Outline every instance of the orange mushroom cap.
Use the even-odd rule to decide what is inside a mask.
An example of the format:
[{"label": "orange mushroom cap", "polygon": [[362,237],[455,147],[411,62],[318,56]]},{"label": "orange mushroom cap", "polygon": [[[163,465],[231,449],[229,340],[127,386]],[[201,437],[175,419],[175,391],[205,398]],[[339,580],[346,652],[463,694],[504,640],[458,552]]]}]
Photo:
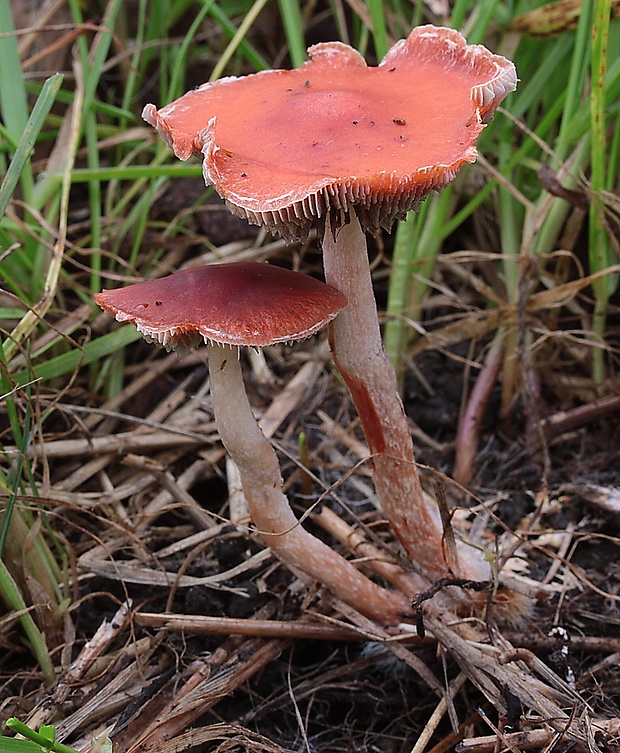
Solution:
[{"label": "orange mushroom cap", "polygon": [[475,140],[503,98],[517,86],[514,64],[479,45],[469,45],[457,30],[423,25],[392,47],[378,67],[368,67],[358,52],[341,42],[322,43],[309,48],[310,60],[298,69],[265,71],[239,78],[231,77],[203,85],[158,111],[152,104],[144,107],[143,118],[156,128],[178,157],[187,160],[192,153],[204,155],[204,178],[225,198],[232,212],[289,237],[304,238],[313,220],[332,210],[341,216],[355,206],[364,229],[388,228],[433,190],[440,190],[452,181],[464,163],[476,160]]},{"label": "orange mushroom cap", "polygon": [[263,263],[253,262],[240,262],[190,268],[165,277],[95,294],[96,303],[121,322],[130,321],[149,340],[169,350],[179,348],[183,350],[197,346],[201,339],[234,346],[260,347],[303,339],[312,335],[332,320],[347,303],[345,296],[334,288],[306,275]]}]

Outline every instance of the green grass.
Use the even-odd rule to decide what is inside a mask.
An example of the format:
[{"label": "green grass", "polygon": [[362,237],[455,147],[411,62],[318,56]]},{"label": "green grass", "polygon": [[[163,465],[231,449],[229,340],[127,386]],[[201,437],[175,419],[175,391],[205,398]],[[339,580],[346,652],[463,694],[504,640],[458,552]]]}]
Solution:
[{"label": "green grass", "polygon": [[[429,233],[426,215],[412,216],[398,232],[388,310],[391,318],[386,328],[386,347],[397,369],[415,331],[408,322],[419,317],[433,263],[446,238],[451,235],[479,208],[481,198],[491,201],[498,228],[498,256],[501,260],[502,297],[506,306],[518,306],[526,266],[530,261],[543,268],[550,263],[547,257],[561,247],[563,229],[572,207],[561,198],[551,198],[537,177],[537,171],[545,164],[560,176],[565,188],[579,187],[591,196],[589,234],[589,272],[598,274],[614,262],[613,242],[604,213],[614,211],[609,191],[618,187],[617,149],[611,146],[618,143],[618,93],[620,69],[619,20],[609,21],[611,3],[596,3],[597,23],[593,23],[588,4],[584,4],[577,28],[551,37],[498,38],[492,49],[508,54],[515,61],[521,82],[517,92],[505,99],[504,109],[531,131],[520,134],[513,122],[500,113],[479,141],[479,150],[498,170],[505,184],[491,178],[478,194],[469,197],[461,191],[454,201],[445,196],[460,189],[459,181],[440,197],[433,197],[424,211],[431,215]],[[604,391],[603,383],[614,375],[605,345],[605,314],[610,297],[618,285],[617,275],[611,274],[592,283],[595,300],[590,326],[602,346],[591,348],[592,379],[597,391]],[[472,41],[485,41],[489,26],[507,28],[518,13],[535,6],[515,6],[513,17],[507,17],[505,6],[493,3],[456,3],[453,16],[456,26],[471,30],[467,37]],[[508,413],[519,388],[516,353],[518,346],[513,328],[507,335],[507,347],[503,375],[503,407]]]},{"label": "green grass", "polygon": [[[26,739],[17,739],[0,735],[0,753],[78,753],[75,749],[63,744],[56,740],[56,728],[52,725],[41,725],[38,730],[35,730],[14,717],[7,720],[6,724],[8,728]],[[92,740],[91,751],[98,753],[112,753],[113,747],[109,738]]]},{"label": "green grass", "polygon": [[[616,146],[615,154],[609,149],[607,136],[608,122],[606,114],[611,103],[607,97],[607,78],[609,58],[611,0],[595,0],[590,60],[591,89],[590,96],[590,126],[591,136],[590,159],[590,188],[592,193],[589,217],[589,255],[590,269],[599,270],[612,266],[615,254],[605,223],[605,207],[604,192],[613,189],[617,182],[618,152],[618,135],[620,131],[620,119],[616,118],[614,142]],[[609,298],[617,287],[618,277],[615,275],[592,282],[595,301],[593,320],[593,329],[603,345]],[[593,351],[593,376],[598,388],[602,393],[606,373],[603,350],[598,348]],[[608,154],[611,158],[608,164]]]},{"label": "green grass", "polygon": [[[0,274],[5,295],[0,306],[1,392],[0,410],[7,426],[0,451],[16,446],[17,456],[4,453],[0,479],[0,496],[5,513],[4,542],[11,520],[27,527],[41,526],[31,568],[49,588],[56,609],[64,604],[57,550],[40,512],[29,513],[23,498],[36,496],[40,481],[29,465],[26,450],[35,433],[42,437],[53,410],[37,410],[40,391],[58,394],[78,382],[95,403],[121,389],[125,352],[139,336],[132,327],[117,327],[102,336],[89,330],[98,317],[91,293],[128,277],[151,274],[166,257],[168,246],[192,231],[183,215],[162,223],[152,208],[165,188],[182,177],[200,176],[199,163],[180,164],[139,117],[145,91],[158,106],[172,100],[197,81],[303,63],[307,39],[316,19],[305,15],[307,4],[294,0],[268,4],[265,0],[172,0],[154,4],[140,0],[131,19],[122,0],[108,0],[97,32],[77,37],[73,67],[67,57],[65,73],[44,77],[24,74],[8,0],[0,0],[0,105],[2,112],[0,147]],[[417,324],[433,306],[432,277],[453,261],[441,252],[466,250],[494,257],[471,268],[473,277],[484,283],[470,299],[489,315],[475,331],[480,338],[504,340],[502,383],[504,413],[509,416],[521,388],[518,357],[524,348],[536,348],[542,328],[554,332],[558,305],[536,314],[536,327],[509,314],[520,307],[524,290],[552,289],[584,265],[583,275],[596,274],[589,300],[580,301],[588,360],[580,373],[590,381],[592,394],[604,394],[617,379],[617,361],[608,344],[607,310],[618,283],[618,273],[604,274],[618,258],[608,219],[618,208],[620,136],[620,20],[609,21],[611,0],[584,3],[576,29],[561,29],[553,36],[534,36],[545,23],[534,14],[519,21],[530,28],[522,36],[510,28],[519,16],[536,8],[536,3],[457,0],[448,23],[464,31],[470,40],[515,59],[521,83],[479,141],[479,150],[496,172],[468,168],[448,190],[431,198],[396,231],[387,308],[386,348],[400,371],[411,348],[433,347],[430,335],[421,345]],[[352,13],[345,34],[369,58],[380,59],[393,41],[424,20],[422,3],[368,0],[360,17]],[[20,613],[24,633],[48,680],[53,676],[50,650],[14,572],[20,565],[5,558],[0,585],[5,602]],[[586,253],[576,246],[563,255],[567,220],[574,217],[574,208],[562,198],[550,196],[537,176],[542,166],[549,166],[565,188],[581,190],[589,199]],[[78,337],[57,325],[80,305],[92,306],[92,315]],[[436,327],[434,335],[455,344],[472,338],[466,310],[450,331]],[[266,46],[255,28],[269,7],[274,28],[274,42]],[[66,0],[75,25],[84,23],[84,3]],[[335,4],[332,28],[345,30]]]}]

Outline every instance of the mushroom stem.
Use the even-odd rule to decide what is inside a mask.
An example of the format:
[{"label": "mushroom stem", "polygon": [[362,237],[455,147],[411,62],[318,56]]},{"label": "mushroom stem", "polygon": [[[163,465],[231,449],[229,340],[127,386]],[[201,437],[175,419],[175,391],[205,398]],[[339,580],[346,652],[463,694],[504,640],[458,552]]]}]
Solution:
[{"label": "mushroom stem", "polygon": [[227,451],[238,467],[243,488],[251,515],[262,539],[279,559],[319,581],[333,594],[367,616],[386,624],[395,624],[411,611],[408,599],[401,593],[378,586],[327,545],[303,528],[295,516],[283,491],[279,465],[275,452],[255,420],[245,389],[237,350],[214,343],[208,343],[212,401],[220,436]]},{"label": "mushroom stem", "polygon": [[334,360],[350,391],[364,430],[372,456],[372,474],[380,504],[396,535],[418,571],[432,581],[450,575],[442,543],[442,534],[438,513],[425,502],[415,463],[412,438],[398,389],[395,371],[384,350],[368,260],[366,239],[355,211],[350,210],[347,222],[333,233],[329,213],[326,218],[325,233],[322,243],[326,282],[344,293],[349,304],[329,326],[330,343]]}]

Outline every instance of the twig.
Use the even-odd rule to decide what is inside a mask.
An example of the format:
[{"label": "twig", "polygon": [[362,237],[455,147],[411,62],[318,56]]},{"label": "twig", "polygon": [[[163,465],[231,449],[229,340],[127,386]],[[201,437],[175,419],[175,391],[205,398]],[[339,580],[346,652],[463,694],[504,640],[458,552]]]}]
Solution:
[{"label": "twig", "polygon": [[[44,456],[51,458],[99,455],[107,453],[121,455],[131,452],[139,453],[176,447],[189,447],[209,444],[213,438],[207,435],[199,438],[179,435],[172,431],[167,430],[138,435],[134,432],[125,432],[107,436],[97,436],[88,438],[48,441],[43,445],[29,448],[28,457],[35,457]],[[18,453],[18,447],[7,447],[5,451],[8,455],[14,455]]]},{"label": "twig", "polygon": [[[544,748],[553,738],[557,737],[559,733],[553,730],[545,729],[536,729],[510,733],[502,734],[501,744],[503,748],[508,747],[514,750],[526,750]],[[492,753],[497,749],[498,741],[497,735],[490,735],[463,740],[456,747],[456,753]],[[595,719],[590,722],[595,735],[598,731],[610,737],[616,737],[620,732],[620,718],[607,720]]]},{"label": "twig", "polygon": [[[361,633],[353,627],[338,626],[314,622],[246,619],[188,615],[180,615],[169,613],[157,613],[136,612],[135,621],[138,625],[161,628],[177,632],[188,632],[192,634],[218,634],[291,639],[337,641],[367,641],[370,637],[365,633]],[[410,634],[394,637],[388,635],[387,640],[396,640],[416,645],[435,645],[434,639],[422,639]],[[376,635],[375,640],[381,640],[381,635]]]},{"label": "twig", "polygon": [[[438,703],[435,709],[429,718],[410,753],[423,753],[428,743],[435,731],[439,723],[445,714],[448,708],[448,702],[444,696]],[[457,693],[467,680],[467,676],[461,672],[450,685],[447,691],[450,699],[454,699]]]}]

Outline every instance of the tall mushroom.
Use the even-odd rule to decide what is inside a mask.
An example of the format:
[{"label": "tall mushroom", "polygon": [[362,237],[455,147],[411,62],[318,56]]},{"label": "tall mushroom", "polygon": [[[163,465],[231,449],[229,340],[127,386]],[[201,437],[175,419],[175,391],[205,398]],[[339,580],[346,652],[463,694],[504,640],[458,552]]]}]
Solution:
[{"label": "tall mushroom", "polygon": [[256,422],[244,387],[237,346],[261,347],[308,338],[331,321],[346,304],[346,297],[334,288],[305,275],[270,265],[253,262],[241,262],[188,269],[166,277],[96,294],[96,302],[119,321],[131,321],[146,338],[168,349],[196,347],[204,338],[208,351],[213,406],[222,442],[238,467],[251,515],[262,539],[280,559],[316,579],[338,597],[363,613],[381,622],[394,624],[410,611],[408,600],[403,594],[385,589],[374,583],[331,548],[302,527],[291,509],[284,493],[276,454]]},{"label": "tall mushroom", "polygon": [[[159,110],[148,104],[142,113],[181,159],[202,153],[204,178],[227,202],[232,212],[290,238],[305,238],[312,223],[318,220],[327,282],[343,292],[350,304],[332,326],[330,338],[334,359],[351,392],[371,450],[374,481],[383,510],[417,570],[433,580],[449,575],[437,511],[425,502],[415,464],[412,440],[393,371],[383,348],[368,262],[365,232],[388,229],[433,190],[439,191],[452,181],[463,164],[476,160],[475,141],[503,98],[517,86],[514,64],[479,45],[467,45],[462,35],[451,29],[422,25],[392,47],[378,67],[368,67],[357,51],[337,41],[309,47],[310,60],[299,69],[267,71],[239,78],[227,78],[204,85]],[[480,559],[470,547],[462,556],[458,575],[474,577],[480,573]]]}]

